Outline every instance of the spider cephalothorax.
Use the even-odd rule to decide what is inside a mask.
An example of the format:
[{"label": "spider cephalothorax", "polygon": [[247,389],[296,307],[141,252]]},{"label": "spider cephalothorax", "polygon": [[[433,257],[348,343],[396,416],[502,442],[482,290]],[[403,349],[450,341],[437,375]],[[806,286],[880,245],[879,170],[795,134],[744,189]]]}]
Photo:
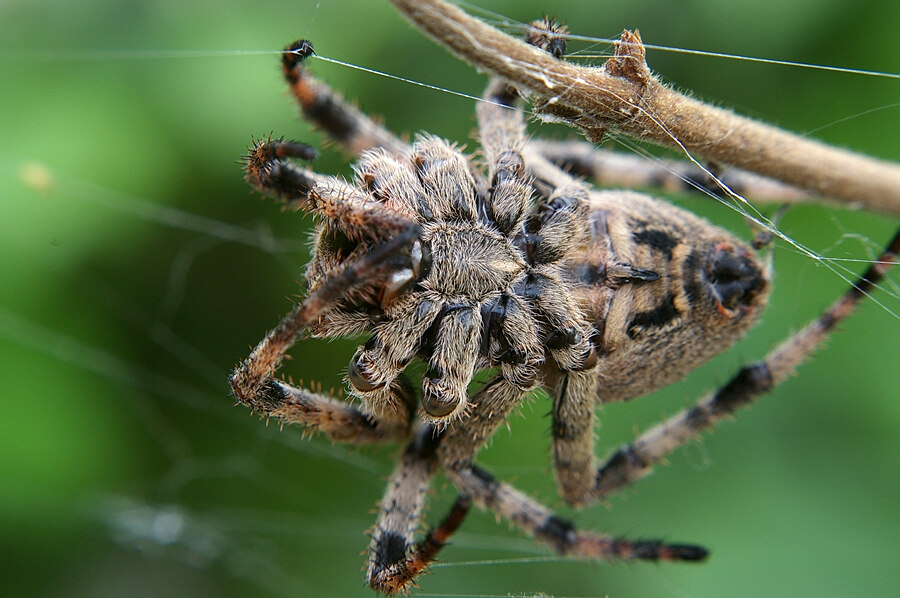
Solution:
[{"label": "spider cephalothorax", "polygon": [[[583,237],[588,195],[577,185],[557,191],[540,214],[536,209],[520,153],[511,151],[493,162],[488,180],[472,168],[466,157],[442,139],[422,137],[404,155],[392,156],[381,150],[365,153],[356,168],[358,201],[375,209],[395,213],[418,226],[420,233],[410,249],[410,268],[400,268],[368,303],[350,302],[329,312],[312,328],[315,335],[330,336],[369,331],[373,335],[350,362],[348,378],[355,392],[376,410],[390,402],[391,387],[398,375],[415,356],[427,363],[421,401],[426,419],[451,420],[466,411],[467,388],[476,370],[498,365],[508,380],[525,389],[534,385],[538,364],[551,357],[569,369],[589,366],[591,328],[570,295],[563,265]],[[312,289],[337,264],[372,245],[364,236],[357,245],[335,242],[336,227],[325,224],[306,275]]]},{"label": "spider cephalothorax", "polygon": [[[581,531],[474,463],[478,451],[532,389],[541,387],[551,396],[554,467],[561,496],[572,505],[597,501],[649,473],[665,455],[783,380],[859,299],[859,292],[848,293],[827,315],[764,360],[740,371],[724,388],[619,449],[600,465],[594,455],[594,413],[597,403],[632,399],[676,380],[735,342],[758,318],[771,289],[765,266],[745,243],[696,216],[645,195],[621,191],[596,191],[555,165],[526,137],[523,114],[514,108],[518,91],[495,79],[477,109],[481,157],[478,163],[444,140],[422,134],[409,146],[302,71],[299,62],[313,52],[309,42],[296,42],[283,55],[283,72],[305,116],[359,158],[353,183],[314,173],[290,160],[313,158],[314,152],[305,144],[268,139],[255,144],[246,161],[247,179],[259,189],[319,218],[314,251],[306,270],[309,293],[235,370],[230,383],[239,400],[264,414],[322,432],[334,440],[358,444],[399,441],[406,444],[382,502],[370,545],[367,582],[386,594],[406,590],[462,520],[472,502],[495,511],[561,553],[592,559],[700,560],[707,555],[703,547],[631,540]],[[288,349],[302,336],[369,335],[348,365],[347,381],[360,407],[273,377]],[[423,541],[415,542],[429,483],[439,466],[460,494],[449,515]],[[529,39],[538,46],[560,54],[562,30],[537,24]],[[415,359],[423,362],[422,382],[413,386],[402,374]],[[494,375],[469,395],[475,372],[491,369]],[[872,270],[866,277],[876,279],[884,270]]]}]

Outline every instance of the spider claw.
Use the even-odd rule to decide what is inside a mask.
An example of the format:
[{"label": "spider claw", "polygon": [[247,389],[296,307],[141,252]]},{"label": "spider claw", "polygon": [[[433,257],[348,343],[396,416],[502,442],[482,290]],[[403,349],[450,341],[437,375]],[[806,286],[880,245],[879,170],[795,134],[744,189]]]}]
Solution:
[{"label": "spider claw", "polygon": [[293,42],[284,49],[283,54],[283,60],[286,66],[292,68],[309,57],[316,54],[312,44],[309,40],[298,40]]}]

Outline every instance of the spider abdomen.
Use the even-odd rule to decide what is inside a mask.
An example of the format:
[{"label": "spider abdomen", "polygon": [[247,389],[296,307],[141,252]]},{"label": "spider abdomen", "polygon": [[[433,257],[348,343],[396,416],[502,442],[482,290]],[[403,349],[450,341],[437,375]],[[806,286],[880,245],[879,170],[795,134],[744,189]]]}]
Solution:
[{"label": "spider abdomen", "polygon": [[766,302],[770,286],[765,266],[747,245],[728,232],[684,210],[642,194],[618,191],[591,193],[590,241],[582,252],[568,264],[571,277],[580,282],[581,301],[598,332],[594,341],[601,359],[599,395],[603,401],[622,400],[639,396],[682,378],[705,361],[730,347],[755,323]]}]

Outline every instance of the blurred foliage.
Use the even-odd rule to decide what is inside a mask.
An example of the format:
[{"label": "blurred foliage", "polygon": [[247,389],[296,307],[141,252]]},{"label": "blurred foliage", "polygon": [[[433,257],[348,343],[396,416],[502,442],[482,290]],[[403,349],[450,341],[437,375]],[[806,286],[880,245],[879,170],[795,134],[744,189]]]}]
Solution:
[{"label": "blurred foliage", "polygon": [[[392,450],[352,451],[263,425],[228,398],[227,372],[289,307],[305,257],[308,222],[249,192],[236,163],[252,135],[280,134],[321,144],[285,96],[275,54],[192,55],[188,50],[276,50],[297,37],[311,38],[322,55],[475,95],[485,79],[424,38],[381,2],[15,1],[1,2],[0,169],[0,377],[4,388],[0,426],[0,499],[3,586],[9,596],[368,596],[360,570],[372,508],[392,467]],[[550,472],[544,398],[527,405],[481,459],[493,470],[590,528],[700,543],[713,549],[705,565],[627,566],[559,561],[465,566],[456,563],[548,555],[488,514],[475,513],[422,586],[428,595],[691,596],[893,596],[900,559],[898,351],[900,340],[897,301],[881,293],[887,308],[868,303],[801,375],[702,443],[676,453],[668,466],[622,497],[573,515],[556,497]],[[624,27],[638,27],[647,43],[895,72],[900,51],[900,3],[885,1],[796,0],[792,2],[514,2],[484,2],[483,9],[522,22],[551,11],[582,36],[613,37]],[[897,81],[650,51],[650,66],[673,84],[724,106],[860,151],[896,160],[900,124]],[[846,284],[789,247],[776,252],[777,290],[764,323],[738,348],[664,393],[604,410],[599,452],[692,400],[819,312]],[[310,68],[398,132],[428,131],[465,142],[474,128],[471,101],[316,60]],[[871,214],[805,207],[790,210],[781,227],[804,244],[831,257],[871,258],[897,222]],[[352,341],[298,346],[288,373],[335,387],[354,348]],[[675,198],[734,230],[746,232],[742,218],[706,200]],[[332,148],[315,165],[321,172],[349,173],[345,158]],[[439,482],[430,519],[439,516],[454,494]],[[609,46],[572,43],[572,50],[609,51]],[[542,135],[571,136],[565,129],[535,127]]]}]

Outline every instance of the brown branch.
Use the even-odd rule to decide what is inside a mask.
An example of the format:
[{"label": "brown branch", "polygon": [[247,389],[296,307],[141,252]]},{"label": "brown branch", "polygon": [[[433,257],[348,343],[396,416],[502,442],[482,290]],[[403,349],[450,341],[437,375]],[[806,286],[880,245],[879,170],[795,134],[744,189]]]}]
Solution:
[{"label": "brown branch", "polygon": [[505,79],[530,95],[536,112],[544,118],[561,121],[579,129],[595,143],[609,130],[687,151],[690,155],[731,165],[875,211],[900,216],[900,165],[835,148],[703,103],[668,88],[650,73],[644,60],[644,48],[637,33],[625,32],[614,57],[601,67],[584,67],[555,59],[551,55],[499,31],[441,0],[390,0],[415,25],[468,62]]}]

